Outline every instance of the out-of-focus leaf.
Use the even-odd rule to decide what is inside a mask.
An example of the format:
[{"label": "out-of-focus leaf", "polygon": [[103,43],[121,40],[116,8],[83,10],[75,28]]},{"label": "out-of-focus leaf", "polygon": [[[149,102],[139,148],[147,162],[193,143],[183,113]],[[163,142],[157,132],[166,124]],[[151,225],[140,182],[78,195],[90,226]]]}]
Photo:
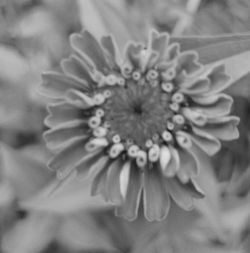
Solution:
[{"label": "out-of-focus leaf", "polygon": [[2,80],[6,80],[10,82],[14,82],[15,83],[20,81],[28,71],[29,70],[29,66],[27,60],[19,54],[18,53],[18,52],[11,48],[6,46],[0,45],[0,56],[1,62],[0,73],[0,77]]},{"label": "out-of-focus leaf", "polygon": [[206,223],[206,227],[208,223],[214,234],[224,240],[224,230],[223,225],[221,220],[220,205],[220,192],[218,183],[214,174],[210,159],[202,152],[200,152],[200,159],[202,160],[202,164],[200,173],[197,179],[198,184],[205,193],[205,199],[197,200],[195,203],[197,210],[201,212],[202,215],[205,219]]},{"label": "out-of-focus leaf", "polygon": [[217,246],[217,247],[211,244],[207,244],[194,241],[196,240],[188,239],[176,238],[176,243],[174,247],[178,253],[241,253],[241,251],[237,249],[229,249],[222,247]]},{"label": "out-of-focus leaf", "polygon": [[1,163],[3,174],[4,179],[8,181],[13,189],[18,199],[25,199],[30,197],[37,193],[38,191],[51,181],[52,177],[52,173],[43,163],[39,162],[34,158],[33,159],[24,155],[18,154],[21,152],[18,152],[13,149],[2,144],[1,147]]},{"label": "out-of-focus leaf", "polygon": [[104,35],[113,34],[117,42],[122,50],[124,46],[129,40],[136,40],[141,39],[141,31],[136,31],[136,28],[123,10],[125,9],[124,2],[120,0],[113,1],[111,0],[78,0],[80,11],[80,17],[82,21],[83,27],[87,29],[92,33],[98,38]]},{"label": "out-of-focus leaf", "polygon": [[199,58],[201,63],[206,64],[224,59],[241,53],[250,50],[250,34],[233,34],[235,35],[214,36],[202,37],[204,36],[190,37],[171,37],[172,42],[179,42],[181,46],[182,50],[190,50],[195,49],[199,54]]},{"label": "out-of-focus leaf", "polygon": [[104,227],[96,222],[91,216],[86,213],[82,212],[81,214],[69,215],[63,219],[63,223],[57,236],[57,241],[63,245],[70,248],[74,250],[84,250],[88,251],[99,250],[110,252],[118,251],[114,248],[114,244],[108,234],[108,228]]},{"label": "out-of-focus leaf", "polygon": [[[62,214],[76,212],[80,210],[90,209],[97,208],[106,207],[109,205],[99,196],[91,196],[90,191],[90,185],[92,180],[88,179],[84,181],[79,182],[75,177],[72,177],[62,183],[58,180],[53,181],[49,186],[45,188],[35,196],[28,200],[22,202],[19,204],[25,208],[35,210],[52,212]],[[57,186],[60,185],[60,187]]]},{"label": "out-of-focus leaf", "polygon": [[51,215],[36,214],[32,214],[32,215],[25,219],[20,221],[16,224],[14,228],[4,235],[2,245],[4,252],[9,253],[38,253],[42,250],[46,248],[50,242],[55,238],[56,232],[58,228],[58,217]]},{"label": "out-of-focus leaf", "polygon": [[3,207],[4,207],[11,203],[15,198],[15,194],[10,184],[5,180],[1,182],[0,183],[0,208]]},{"label": "out-of-focus leaf", "polygon": [[[225,65],[226,71],[231,77],[232,78],[231,82],[232,84],[245,77],[245,76],[249,76],[250,72],[250,60],[249,62],[250,56],[250,51],[245,51],[247,52],[244,52],[235,56],[228,58],[222,61]],[[250,46],[250,40],[249,42],[249,48]],[[246,94],[247,96],[250,94]],[[237,83],[236,86],[238,85]]]},{"label": "out-of-focus leaf", "polygon": [[148,237],[143,238],[135,244],[134,249],[133,247],[132,253],[142,253],[140,252],[149,253],[155,252],[160,253],[172,253],[173,251],[172,244],[168,239],[167,234],[157,235],[153,233],[152,234],[147,236]]},{"label": "out-of-focus leaf", "polygon": [[249,197],[243,198],[230,197],[224,204],[223,202],[223,214],[222,219],[224,224],[228,231],[229,231],[234,235],[239,235],[244,229],[247,224],[248,224],[250,215],[250,199]]}]

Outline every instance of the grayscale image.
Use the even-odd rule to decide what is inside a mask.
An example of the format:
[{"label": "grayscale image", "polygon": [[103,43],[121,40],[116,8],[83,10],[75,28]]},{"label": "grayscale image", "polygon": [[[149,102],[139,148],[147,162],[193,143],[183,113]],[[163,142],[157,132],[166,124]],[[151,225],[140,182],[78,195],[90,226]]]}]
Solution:
[{"label": "grayscale image", "polygon": [[0,0],[0,253],[250,253],[250,0]]}]

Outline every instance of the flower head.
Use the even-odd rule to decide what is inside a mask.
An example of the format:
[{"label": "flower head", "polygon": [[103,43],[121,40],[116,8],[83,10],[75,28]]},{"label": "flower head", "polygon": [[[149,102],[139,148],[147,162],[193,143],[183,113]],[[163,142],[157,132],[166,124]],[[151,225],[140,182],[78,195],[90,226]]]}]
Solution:
[{"label": "flower head", "polygon": [[70,38],[74,54],[61,63],[63,73],[50,73],[44,74],[43,88],[47,95],[54,98],[56,102],[49,106],[49,115],[45,122],[51,129],[44,134],[49,147],[56,153],[48,165],[57,172],[59,177],[63,179],[76,170],[80,176],[85,176],[95,169],[95,175],[92,185],[92,194],[101,194],[108,201],[117,206],[116,210],[117,214],[131,220],[136,218],[140,203],[143,203],[145,217],[150,221],[165,219],[169,209],[171,198],[184,209],[192,208],[193,198],[200,198],[204,196],[195,181],[200,165],[199,153],[203,152],[213,156],[221,147],[219,139],[230,140],[238,137],[237,125],[239,118],[228,116],[232,103],[231,97],[220,92],[228,86],[229,78],[222,65],[201,66],[196,51],[181,51],[179,43],[169,43],[169,35],[152,32],[148,44],[129,43],[122,57],[111,36],[102,37],[100,43],[87,30],[80,34],[75,34]]}]

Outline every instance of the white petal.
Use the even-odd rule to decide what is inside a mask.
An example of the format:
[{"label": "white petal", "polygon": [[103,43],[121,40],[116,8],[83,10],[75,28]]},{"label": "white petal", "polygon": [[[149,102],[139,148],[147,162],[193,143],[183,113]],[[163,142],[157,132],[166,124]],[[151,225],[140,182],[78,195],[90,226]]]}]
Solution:
[{"label": "white petal", "polygon": [[131,164],[131,161],[129,161],[125,163],[122,168],[120,175],[120,188],[121,194],[123,197],[125,199],[127,191],[129,180]]},{"label": "white petal", "polygon": [[171,158],[171,154],[169,150],[166,146],[162,146],[160,152],[160,163],[162,171],[164,171],[169,163]]}]

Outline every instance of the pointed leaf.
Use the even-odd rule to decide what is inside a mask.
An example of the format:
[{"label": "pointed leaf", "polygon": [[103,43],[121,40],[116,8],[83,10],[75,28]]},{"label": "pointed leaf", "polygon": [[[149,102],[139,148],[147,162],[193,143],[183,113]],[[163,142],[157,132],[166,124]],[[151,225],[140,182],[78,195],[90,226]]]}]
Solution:
[{"label": "pointed leaf", "polygon": [[47,184],[49,183],[52,178],[53,173],[42,163],[33,158],[23,155],[7,146],[2,144],[1,149],[1,160],[3,172],[3,176],[10,184],[13,188],[17,198],[24,199],[30,197],[35,194]]},{"label": "pointed leaf", "polygon": [[135,27],[127,17],[123,11],[125,8],[122,1],[117,1],[105,0],[100,1],[98,0],[78,0],[78,4],[80,9],[82,23],[84,28],[90,31],[96,38],[100,38],[101,36],[109,34],[113,34],[122,50],[127,41],[134,39],[139,39],[140,32],[135,31]]},{"label": "pointed leaf", "polygon": [[183,37],[172,37],[171,40],[173,42],[180,42],[182,50],[196,50],[199,54],[199,58],[201,63],[206,64],[217,61],[239,54],[248,50],[250,50],[250,34],[232,34],[234,35],[227,34],[229,35],[217,36],[205,36]]},{"label": "pointed leaf", "polygon": [[74,215],[70,215],[65,218],[63,223],[61,227],[59,235],[57,236],[57,240],[65,246],[77,251],[80,250],[91,251],[91,252],[99,250],[110,252],[114,252],[115,250],[114,246],[107,232],[107,227],[104,227],[94,220],[92,216],[86,213],[81,212],[81,213]]},{"label": "pointed leaf", "polygon": [[20,205],[25,208],[35,210],[51,212],[55,213],[64,214],[75,212],[81,210],[99,208],[103,207],[107,207],[108,204],[99,196],[94,197],[90,195],[90,186],[93,179],[87,178],[86,180],[82,181],[77,180],[76,176],[73,172],[64,182],[57,180],[53,181],[50,185],[45,188],[35,196],[25,201],[21,201]]},{"label": "pointed leaf", "polygon": [[38,253],[45,249],[54,238],[57,230],[58,218],[52,215],[33,214],[27,218],[17,223],[8,233],[4,235],[3,240],[2,247],[4,252],[19,253]]}]

